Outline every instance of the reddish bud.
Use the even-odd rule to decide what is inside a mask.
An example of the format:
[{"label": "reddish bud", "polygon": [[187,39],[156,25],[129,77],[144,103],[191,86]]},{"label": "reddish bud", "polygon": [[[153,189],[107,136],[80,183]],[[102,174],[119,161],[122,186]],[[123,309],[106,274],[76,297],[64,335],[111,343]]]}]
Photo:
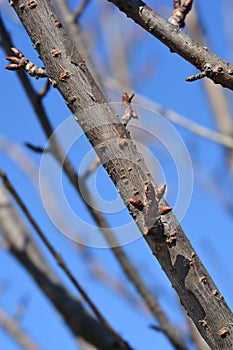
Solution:
[{"label": "reddish bud", "polygon": [[157,188],[156,193],[157,200],[160,201],[162,197],[163,197],[166,190],[166,185],[165,183],[163,184],[159,187]]},{"label": "reddish bud", "polygon": [[142,211],[144,206],[141,200],[134,198],[130,198],[129,201],[135,208],[141,211]]},{"label": "reddish bud", "polygon": [[168,206],[163,206],[165,207],[160,207],[159,210],[160,215],[164,215],[170,212],[171,210],[172,212],[172,207]]}]

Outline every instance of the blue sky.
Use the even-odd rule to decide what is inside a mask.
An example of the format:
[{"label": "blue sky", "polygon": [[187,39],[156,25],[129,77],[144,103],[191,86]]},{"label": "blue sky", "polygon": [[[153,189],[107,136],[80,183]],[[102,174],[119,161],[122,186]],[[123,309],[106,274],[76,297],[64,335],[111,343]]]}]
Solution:
[{"label": "blue sky", "polygon": [[[44,147],[47,142],[31,106],[15,73],[4,70],[6,64],[4,51],[0,48],[1,104],[0,166],[6,172],[44,231],[56,248],[62,255],[78,279],[112,325],[135,349],[150,350],[156,343],[156,348],[168,350],[173,349],[164,336],[151,330],[149,326],[157,322],[146,312],[141,312],[126,299],[93,277],[82,252],[57,229],[46,211],[37,186],[41,157],[25,147],[23,143],[28,142]],[[146,155],[149,168],[162,170],[153,176],[159,183],[165,178],[168,186],[167,198],[170,203],[175,204],[180,184],[177,174],[177,162],[166,149],[166,130],[184,142],[184,148],[190,156],[194,176],[191,200],[182,222],[182,226],[230,307],[233,308],[233,274],[230,268],[233,264],[232,249],[232,211],[226,209],[224,198],[232,205],[232,179],[226,160],[226,153],[223,147],[189,132],[175,124],[168,127],[163,116],[151,116],[146,111],[148,105],[137,107],[141,111],[139,121],[134,122],[138,144],[144,144],[148,151]],[[124,46],[130,41],[126,38],[137,41],[137,45],[131,49],[129,66],[130,70],[130,90],[146,97],[156,103],[211,129],[216,130],[215,122],[201,81],[190,83],[185,82],[186,77],[196,73],[196,69],[175,54],[171,54],[167,48],[137,26],[123,14],[116,10],[110,3],[96,0],[89,5],[81,21],[86,37],[91,43],[91,53],[99,71],[105,73],[105,79],[115,73],[108,60],[112,52],[106,44],[110,42],[114,30],[118,30]],[[0,295],[0,305],[12,316],[22,296],[26,296],[29,301],[25,314],[21,321],[22,325],[44,350],[55,348],[59,350],[66,349],[72,350],[77,348],[74,338],[50,303],[46,299],[25,271],[8,252],[0,250],[1,267],[0,282],[8,287]],[[142,238],[124,246],[124,250],[140,272],[145,282],[157,295],[168,316],[177,327],[185,331],[185,320],[177,301],[177,297],[170,284]],[[197,4],[204,24],[206,37],[213,51],[231,63],[233,55],[231,21],[232,5],[230,0],[219,1],[215,0],[210,3],[198,0]],[[103,209],[115,208],[115,200],[120,209],[116,214],[107,214],[108,221],[117,235],[117,227],[132,223],[131,219],[124,209],[110,180],[103,170],[99,170],[95,178],[94,173],[90,178],[87,185],[97,187],[97,200]],[[76,223],[68,214],[61,216],[64,209],[62,201],[58,206],[56,215],[75,231],[85,235],[88,226],[90,232],[97,232],[92,228],[93,222],[80,199],[63,175],[62,180],[65,197],[73,211],[82,219],[82,223]],[[13,10],[8,8],[7,1],[1,1],[1,7],[3,20],[12,36],[14,44],[32,60],[41,65],[37,55],[25,31],[14,15]],[[72,145],[68,153],[75,167],[81,175],[94,157],[89,144],[76,124],[71,121],[71,128],[60,137],[69,140],[71,130],[77,130],[78,138]],[[109,249],[103,249],[95,247],[86,247],[86,252],[108,269],[109,274],[121,280],[140,304],[139,299],[134,289],[126,279],[121,269]],[[58,92],[51,88],[43,102],[53,126],[57,128],[70,117],[70,113]],[[164,16],[169,17],[172,1],[151,1],[147,3]],[[20,348],[0,329],[0,342],[6,350],[16,350]],[[76,292],[44,248],[46,257],[69,289],[78,297]],[[53,191],[55,173],[55,165],[50,163],[49,174],[44,175],[51,191]],[[108,87],[107,92],[111,102],[121,102],[121,91]],[[161,132],[162,144],[157,142],[158,120],[166,127]],[[45,85],[43,80],[36,81],[31,79],[36,89],[39,90]],[[224,90],[229,100],[229,107],[232,112],[231,98],[233,92]],[[138,236],[137,228],[130,224],[130,232]],[[148,128],[152,135],[147,138],[141,134]],[[178,170],[183,173],[187,170],[178,164]],[[140,74],[142,69],[146,77],[145,81]],[[56,189],[50,197],[56,199]],[[34,229],[27,225],[35,238]],[[178,136],[172,133],[174,127]],[[76,2],[70,3],[75,8]],[[37,240],[39,246],[44,246]]]}]

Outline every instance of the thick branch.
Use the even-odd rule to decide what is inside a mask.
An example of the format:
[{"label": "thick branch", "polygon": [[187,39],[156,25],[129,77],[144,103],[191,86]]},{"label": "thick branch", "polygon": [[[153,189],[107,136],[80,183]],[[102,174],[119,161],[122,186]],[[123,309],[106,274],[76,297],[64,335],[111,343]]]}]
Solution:
[{"label": "thick branch", "polygon": [[173,52],[175,52],[193,65],[199,70],[201,71],[202,75],[208,77],[216,83],[233,90],[233,66],[216,55],[205,47],[199,44],[193,40],[178,27],[170,23],[153,10],[142,1],[138,0],[107,0],[114,4],[129,17],[163,43]]},{"label": "thick branch", "polygon": [[[114,234],[105,218],[99,209],[90,192],[86,184],[85,175],[77,181],[78,177],[67,156],[63,164],[62,156],[63,152],[54,136],[53,135],[51,146],[53,150],[53,154],[60,163],[78,194],[81,196],[79,185],[82,181],[82,187],[84,190],[86,199],[84,202],[92,217],[96,222],[122,268],[126,276],[133,284],[147,306],[148,308],[156,318],[159,324],[160,329],[170,341],[176,349],[184,350],[186,347],[185,343],[182,337],[176,329],[170,322],[158,301],[155,292],[152,293],[147,287],[141,278],[139,273],[129,260],[124,252],[123,248],[119,246],[119,244]],[[24,87],[28,93],[28,96],[35,110],[45,134],[49,137],[52,133],[52,127],[49,122],[46,112],[43,107],[40,99],[36,98],[36,93],[30,89],[31,85],[28,77],[20,74],[25,72],[17,70],[16,72],[19,73],[19,77]],[[67,27],[71,36],[77,39],[80,35],[77,24],[69,20],[73,14],[69,11],[68,6],[65,2],[54,0]],[[3,36],[2,45],[6,51],[8,53],[13,45],[9,33],[6,31],[0,17],[0,32]],[[76,46],[80,48],[83,47],[82,40],[79,40]],[[90,59],[88,65],[94,71]],[[83,48],[82,53],[86,56],[87,54]],[[36,148],[36,151],[40,151],[40,148]],[[35,150],[35,147],[29,146]],[[99,79],[98,82],[101,87]],[[31,97],[35,95],[34,99]]]},{"label": "thick branch", "polygon": [[[97,87],[84,62],[69,40],[63,28],[56,25],[57,21],[56,15],[49,2],[40,0],[33,9],[29,7],[27,0],[22,0],[19,7],[18,1],[12,1],[14,7],[39,53],[43,61],[49,76],[55,83],[75,117],[82,127],[116,186],[126,204],[129,205],[128,199],[136,196],[143,202],[144,196],[144,184],[152,179],[140,154],[131,140],[128,132],[113,113],[105,98]],[[232,325],[233,315],[214,284],[178,223],[173,214],[169,213],[166,217],[166,226],[160,217],[155,217],[156,225],[145,238],[153,253],[157,258],[179,296],[186,310],[209,345],[213,348],[229,349],[233,346]],[[130,211],[142,233],[149,232],[144,219],[145,213],[131,207]],[[174,230],[176,232],[175,241],[170,245],[166,240]],[[51,54],[55,47],[62,54],[56,58]],[[174,26],[168,27],[174,30]],[[227,332],[222,333],[225,328]]]}]

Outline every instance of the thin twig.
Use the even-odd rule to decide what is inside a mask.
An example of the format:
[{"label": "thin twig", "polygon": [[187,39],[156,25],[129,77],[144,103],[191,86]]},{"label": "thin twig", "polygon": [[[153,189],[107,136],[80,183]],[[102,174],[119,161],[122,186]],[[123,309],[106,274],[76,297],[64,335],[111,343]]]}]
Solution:
[{"label": "thin twig", "polygon": [[45,97],[49,90],[51,85],[49,80],[48,78],[44,86],[38,93],[38,98],[42,99],[43,98]]},{"label": "thin twig", "polygon": [[72,283],[90,307],[97,318],[100,322],[111,335],[115,338],[118,343],[128,350],[131,350],[131,348],[113,329],[99,310],[95,305],[82,287],[68,267],[60,254],[56,250],[49,241],[36,222],[30,212],[17,192],[14,187],[9,180],[6,174],[0,169],[0,178],[2,178],[3,183],[6,188],[15,200],[37,233],[40,238],[43,242],[53,257]]},{"label": "thin twig", "polygon": [[35,340],[32,340],[25,332],[20,326],[18,322],[14,319],[6,314],[6,312],[2,309],[0,309],[0,327],[4,329],[14,340],[21,347],[26,350],[39,350],[41,349],[36,343],[35,345]]},{"label": "thin twig", "polygon": [[134,93],[130,93],[124,92],[122,94],[122,103],[125,108],[125,110],[121,119],[121,123],[122,122],[124,126],[128,126],[127,125],[131,119],[131,118],[138,119],[138,116],[136,111],[132,108],[132,103],[131,105],[132,99],[133,99],[135,95]]},{"label": "thin twig", "polygon": [[[145,97],[139,93],[136,93],[136,99],[137,97],[136,103],[139,103],[151,108],[157,112],[162,114],[165,117],[174,123],[184,128],[197,135],[219,144],[225,147],[230,150],[233,150],[233,138],[229,135],[212,130],[197,123],[175,112],[160,105]],[[104,81],[107,86],[116,90],[120,92],[124,89],[127,89],[127,87],[123,86],[114,79],[110,77],[106,77]]]},{"label": "thin twig", "polygon": [[86,170],[82,176],[82,179],[86,181],[91,174],[100,166],[100,160],[97,156],[94,160]]},{"label": "thin twig", "polygon": [[90,1],[91,0],[82,0],[82,1],[74,12],[73,15],[73,20],[74,22],[79,21],[80,18]]},{"label": "thin twig", "polygon": [[31,150],[36,153],[47,153],[51,151],[48,148],[46,149],[42,147],[38,146],[36,146],[28,142],[25,142],[25,146]]},{"label": "thin twig", "polygon": [[182,5],[181,0],[174,0],[174,8],[172,16],[168,19],[169,22],[180,27],[181,28],[185,26],[185,19],[188,13],[191,11],[193,0],[184,0]]},{"label": "thin twig", "polygon": [[[216,123],[221,133],[229,137],[233,137],[233,123],[228,100],[226,92],[219,86],[211,83],[210,79],[204,79],[203,82],[204,86],[213,114]],[[191,20],[189,23],[189,28],[195,40],[202,44],[202,45],[207,46],[205,35],[204,36],[205,31],[201,20],[195,5],[191,13]],[[227,159],[230,170],[233,176],[233,151],[230,147],[227,151]]]},{"label": "thin twig", "polygon": [[37,78],[35,79],[43,78],[47,77],[47,73],[45,69],[39,67],[32,62],[29,61],[20,50],[14,47],[10,47],[13,54],[13,56],[7,56],[6,59],[11,62],[11,63],[6,66],[5,65],[5,69],[12,70],[14,70],[12,71],[24,69],[30,76]]}]

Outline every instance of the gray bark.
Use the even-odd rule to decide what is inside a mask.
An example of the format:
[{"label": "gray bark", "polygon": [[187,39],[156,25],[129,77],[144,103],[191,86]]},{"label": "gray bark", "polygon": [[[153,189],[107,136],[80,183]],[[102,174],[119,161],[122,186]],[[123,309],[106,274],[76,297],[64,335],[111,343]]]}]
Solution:
[{"label": "gray bark", "polygon": [[[114,114],[92,77],[80,55],[69,40],[64,29],[56,24],[56,15],[50,3],[44,0],[37,1],[36,6],[30,8],[26,0],[21,1],[13,1],[13,6],[27,31],[44,64],[50,78],[59,90],[68,106],[83,129],[87,137],[95,149],[101,161],[127,206],[129,198],[136,197],[140,200],[144,200],[144,185],[146,181],[153,181],[140,154],[133,143],[128,132]],[[166,214],[166,224],[155,216],[155,225],[145,237],[146,241],[170,280],[187,312],[194,322],[199,331],[212,349],[229,349],[233,347],[233,338],[232,334],[233,324],[233,316],[226,303],[220,294],[211,278],[195,252],[189,241],[173,214]],[[130,207],[129,210],[142,233],[147,232],[145,213],[139,211],[135,208]],[[173,244],[169,244],[165,241],[175,229],[177,238]],[[54,57],[51,52],[55,49],[60,51],[59,57]],[[93,106],[87,110],[87,106]],[[223,332],[224,328],[228,332]]]},{"label": "gray bark", "polygon": [[137,0],[107,0],[114,4],[129,17],[132,19],[143,28],[167,46],[171,52],[174,52],[185,59],[202,72],[206,72],[206,76],[216,83],[233,90],[233,66],[212,52],[206,47],[192,40],[186,33],[179,29],[179,27],[172,24],[167,20],[166,20],[148,6],[143,1]]}]

